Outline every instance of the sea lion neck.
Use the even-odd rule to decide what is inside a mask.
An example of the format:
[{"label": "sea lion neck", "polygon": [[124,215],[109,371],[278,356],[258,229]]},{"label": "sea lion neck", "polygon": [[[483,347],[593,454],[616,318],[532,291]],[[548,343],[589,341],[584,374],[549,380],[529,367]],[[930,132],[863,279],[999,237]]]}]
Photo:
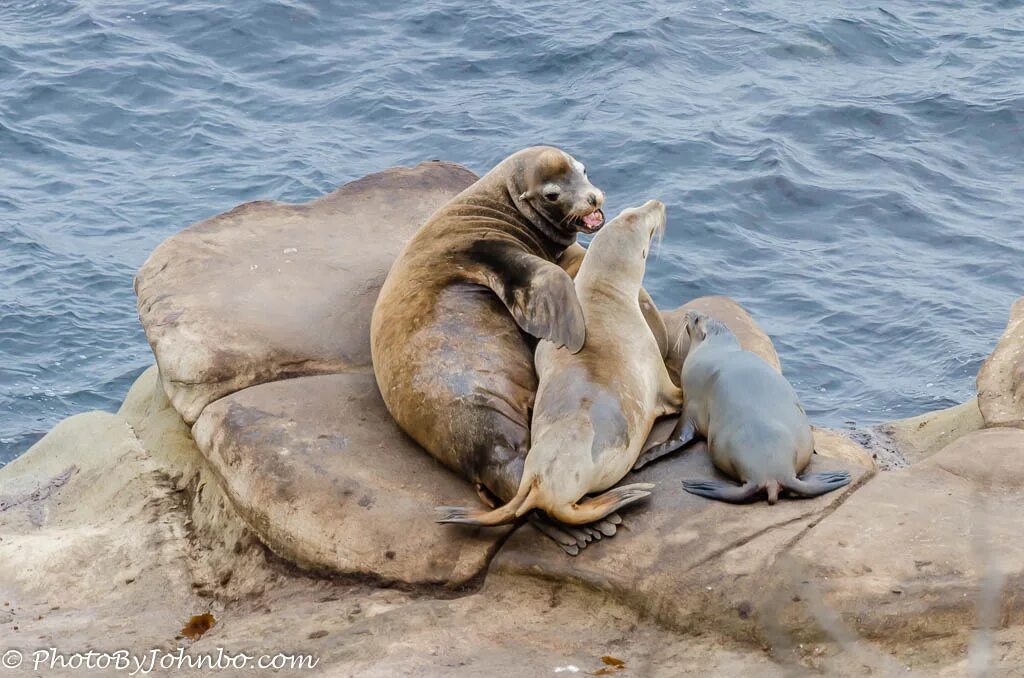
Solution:
[{"label": "sea lion neck", "polygon": [[507,172],[498,172],[497,169],[483,178],[473,187],[462,195],[458,202],[489,210],[492,221],[488,227],[499,228],[523,243],[537,255],[554,262],[569,246],[576,242],[576,232],[559,230],[557,224],[527,201],[519,198],[525,190],[525,181],[517,178],[523,174],[510,168]]}]

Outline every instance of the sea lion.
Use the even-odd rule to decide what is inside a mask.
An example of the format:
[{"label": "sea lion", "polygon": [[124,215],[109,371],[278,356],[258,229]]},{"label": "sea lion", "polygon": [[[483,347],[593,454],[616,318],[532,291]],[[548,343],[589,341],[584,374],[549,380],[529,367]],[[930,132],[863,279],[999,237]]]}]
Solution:
[{"label": "sea lion", "polygon": [[[517,491],[530,441],[530,415],[537,386],[533,363],[533,337],[548,339],[578,352],[587,334],[571,277],[554,262],[574,243],[578,231],[594,233],[603,225],[603,193],[589,182],[584,165],[560,149],[542,146],[514,153],[440,209],[417,232],[394,263],[382,287],[371,319],[371,348],[374,371],[386,407],[400,426],[435,458],[476,484],[483,499],[509,501]],[[595,531],[542,529],[571,553],[596,535]],[[614,533],[614,523],[602,530]]]},{"label": "sea lion", "polygon": [[[630,472],[657,417],[679,410],[683,393],[673,383],[663,360],[662,351],[645,318],[638,297],[652,238],[665,227],[665,206],[654,199],[639,207],[626,210],[597,233],[588,250],[573,284],[586,321],[587,335],[582,351],[575,353],[542,340],[537,347],[535,361],[539,384],[531,431],[532,443],[518,490],[510,502],[492,511],[440,506],[438,522],[477,525],[496,525],[511,522],[536,508],[566,524],[587,524],[649,495],[650,483],[637,483],[608,490]],[[587,494],[605,490],[604,494],[580,501]]]},{"label": "sea lion", "polygon": [[720,471],[742,482],[741,486],[717,480],[683,481],[684,490],[694,494],[733,503],[745,502],[766,491],[768,504],[775,504],[782,489],[802,497],[818,496],[850,483],[850,474],[844,471],[818,473],[797,477],[809,464],[814,448],[811,426],[794,390],[784,377],[757,354],[742,349],[735,335],[724,323],[699,313],[688,311],[685,328],[691,343],[682,366],[680,380],[685,398],[684,411],[670,445],[686,444],[698,434],[706,437],[713,463]]}]

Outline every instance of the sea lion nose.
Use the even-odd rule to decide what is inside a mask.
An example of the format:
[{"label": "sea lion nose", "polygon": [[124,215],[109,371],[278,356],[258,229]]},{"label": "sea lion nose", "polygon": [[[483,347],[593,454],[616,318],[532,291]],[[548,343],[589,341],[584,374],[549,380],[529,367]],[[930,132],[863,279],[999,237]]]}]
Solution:
[{"label": "sea lion nose", "polygon": [[597,198],[597,194],[592,192],[587,197],[588,203],[592,206],[596,207],[598,203]]}]

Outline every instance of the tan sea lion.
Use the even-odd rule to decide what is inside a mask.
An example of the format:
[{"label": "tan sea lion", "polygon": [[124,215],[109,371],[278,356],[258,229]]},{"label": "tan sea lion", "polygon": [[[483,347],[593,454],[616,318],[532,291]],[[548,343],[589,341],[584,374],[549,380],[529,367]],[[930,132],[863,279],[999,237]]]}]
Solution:
[{"label": "tan sea lion", "polygon": [[674,437],[675,445],[684,444],[699,434],[706,438],[713,463],[720,471],[742,482],[741,487],[717,480],[683,481],[684,489],[694,494],[733,503],[745,502],[766,491],[768,504],[775,504],[782,489],[802,497],[818,496],[850,483],[850,474],[844,471],[818,473],[797,477],[809,464],[814,448],[811,426],[794,390],[787,380],[761,357],[740,347],[735,335],[721,322],[691,310],[685,319],[690,345],[682,366],[680,379],[685,397],[685,407]]},{"label": "tan sea lion", "polygon": [[[575,354],[546,340],[539,343],[535,359],[539,385],[531,429],[532,446],[526,458],[524,473],[516,495],[505,505],[493,511],[439,506],[439,522],[478,525],[496,525],[511,522],[536,508],[564,523],[585,525],[649,495],[651,484],[639,483],[610,489],[631,470],[657,417],[679,410],[683,393],[673,384],[655,336],[648,325],[638,299],[652,237],[665,227],[665,206],[653,200],[640,207],[628,209],[601,230],[590,245],[574,283],[586,322],[587,338],[582,350]],[[580,501],[587,494],[606,490],[602,495]]]},{"label": "tan sea lion", "polygon": [[[387,408],[401,427],[434,457],[475,483],[483,496],[507,502],[516,494],[530,442],[529,425],[537,384],[533,363],[533,335],[579,350],[585,339],[584,317],[570,276],[554,262],[575,242],[577,231],[596,232],[603,223],[603,193],[591,184],[581,163],[557,148],[540,146],[514,153],[436,212],[414,236],[393,265],[379,295],[371,321],[371,349],[376,378]],[[572,553],[596,535],[591,531],[541,528]],[[601,531],[614,533],[611,522]]]}]

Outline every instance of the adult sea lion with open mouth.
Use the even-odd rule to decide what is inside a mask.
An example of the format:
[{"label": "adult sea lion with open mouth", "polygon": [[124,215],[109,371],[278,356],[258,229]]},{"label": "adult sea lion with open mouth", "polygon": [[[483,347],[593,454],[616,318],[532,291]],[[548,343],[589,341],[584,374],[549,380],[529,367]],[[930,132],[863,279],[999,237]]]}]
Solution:
[{"label": "adult sea lion with open mouth", "polygon": [[[574,283],[587,323],[587,340],[582,350],[575,354],[548,341],[540,341],[535,358],[539,384],[531,431],[532,444],[518,491],[511,501],[494,511],[474,510],[460,507],[439,507],[439,522],[478,525],[497,525],[513,521],[536,508],[566,524],[592,523],[629,504],[648,496],[652,484],[640,483],[611,488],[632,469],[657,417],[679,411],[683,395],[671,380],[656,337],[646,321],[638,297],[653,236],[664,231],[665,205],[652,200],[639,208],[627,209],[598,233],[587,251]],[[605,491],[598,496],[582,500],[586,494]]]},{"label": "adult sea lion with open mouth", "polygon": [[[589,182],[583,165],[561,149],[539,146],[514,153],[437,211],[409,242],[392,267],[378,297],[371,323],[371,351],[376,378],[387,408],[401,427],[434,457],[475,483],[482,497],[504,503],[516,495],[530,441],[530,414],[537,386],[531,335],[579,352],[586,335],[583,313],[570,276],[554,262],[574,243],[578,232],[595,233],[603,224],[603,193]],[[537,525],[570,553],[601,534],[592,529],[574,529]],[[614,533],[614,520],[601,525],[601,533]]]},{"label": "adult sea lion with open mouth", "polygon": [[[654,458],[685,444],[699,434],[706,437],[711,458],[717,469],[741,482],[740,486],[717,480],[684,481],[684,490],[694,494],[733,503],[747,502],[766,492],[768,504],[775,504],[782,489],[800,497],[814,497],[848,485],[851,476],[846,471],[815,473],[799,478],[798,474],[808,466],[815,447],[811,426],[794,390],[785,378],[758,355],[741,348],[735,335],[721,322],[691,310],[686,316],[686,330],[691,342],[681,370],[681,383],[685,399],[684,411],[672,440],[662,448],[644,453]],[[641,456],[641,464],[650,461]]]}]

